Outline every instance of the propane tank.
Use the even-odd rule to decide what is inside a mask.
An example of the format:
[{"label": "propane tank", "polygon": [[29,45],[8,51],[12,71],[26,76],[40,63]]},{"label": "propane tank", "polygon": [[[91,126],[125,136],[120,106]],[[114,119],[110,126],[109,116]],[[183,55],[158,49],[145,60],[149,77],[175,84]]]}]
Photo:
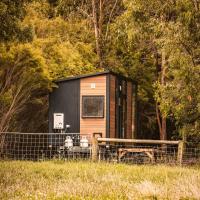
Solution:
[{"label": "propane tank", "polygon": [[82,136],[81,140],[80,141],[80,147],[87,148],[88,146],[89,141],[88,140],[86,136]]},{"label": "propane tank", "polygon": [[73,141],[71,137],[69,136],[67,136],[64,142],[65,143],[65,147],[68,148],[74,147],[73,146]]}]

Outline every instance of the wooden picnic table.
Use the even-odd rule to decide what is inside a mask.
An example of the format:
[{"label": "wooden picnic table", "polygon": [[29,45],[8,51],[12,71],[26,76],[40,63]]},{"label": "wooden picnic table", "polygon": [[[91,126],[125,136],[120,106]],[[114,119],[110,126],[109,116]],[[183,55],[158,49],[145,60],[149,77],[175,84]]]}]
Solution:
[{"label": "wooden picnic table", "polygon": [[122,161],[120,160],[128,153],[143,153],[147,155],[147,158],[148,156],[153,164],[155,161],[155,152],[159,151],[158,150],[154,148],[141,148],[143,147],[138,148],[132,147],[134,148],[119,148],[118,151],[118,161]]},{"label": "wooden picnic table", "polygon": [[[149,159],[150,157],[151,163],[153,163],[155,162],[155,153],[161,152],[162,151],[158,149],[154,147],[155,148],[149,147],[150,148],[144,147],[117,147],[116,150],[117,156],[116,154],[118,162],[120,162],[122,158],[126,156],[129,153],[144,153]],[[99,144],[99,146],[106,147],[106,146],[113,147],[111,146],[113,145]],[[99,150],[99,160],[101,160],[102,153],[100,149]],[[114,148],[115,146],[115,145],[113,146]]]}]

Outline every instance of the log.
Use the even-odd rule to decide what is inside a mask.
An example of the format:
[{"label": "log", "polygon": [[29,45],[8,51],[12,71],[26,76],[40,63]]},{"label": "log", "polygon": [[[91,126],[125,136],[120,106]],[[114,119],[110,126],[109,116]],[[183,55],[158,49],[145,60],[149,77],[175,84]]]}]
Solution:
[{"label": "log", "polygon": [[175,141],[163,140],[151,140],[135,139],[126,139],[110,138],[97,138],[97,141],[100,142],[112,142],[127,143],[133,143],[148,144],[165,144],[178,145],[179,143],[179,141]]}]

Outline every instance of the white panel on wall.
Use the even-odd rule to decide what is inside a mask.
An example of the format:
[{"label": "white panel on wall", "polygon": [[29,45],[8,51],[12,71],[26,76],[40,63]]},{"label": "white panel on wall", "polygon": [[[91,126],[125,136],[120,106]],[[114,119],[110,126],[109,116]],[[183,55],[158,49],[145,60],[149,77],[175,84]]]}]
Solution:
[{"label": "white panel on wall", "polygon": [[53,124],[54,126],[53,125],[54,129],[64,129],[64,114],[62,113],[54,113],[54,122]]}]

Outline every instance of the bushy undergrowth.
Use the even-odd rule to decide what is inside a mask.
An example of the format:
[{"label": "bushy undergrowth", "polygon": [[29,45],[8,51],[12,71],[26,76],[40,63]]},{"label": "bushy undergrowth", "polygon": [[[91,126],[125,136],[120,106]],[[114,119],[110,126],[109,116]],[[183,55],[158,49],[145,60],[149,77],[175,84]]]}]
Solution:
[{"label": "bushy undergrowth", "polygon": [[116,164],[102,163],[80,162],[62,162],[56,161],[42,162],[8,161],[2,161],[0,164],[0,199],[57,199],[61,200],[66,199],[85,199],[89,200],[98,199],[157,199],[186,199],[200,199],[200,168],[185,168],[162,166],[152,166]]}]

